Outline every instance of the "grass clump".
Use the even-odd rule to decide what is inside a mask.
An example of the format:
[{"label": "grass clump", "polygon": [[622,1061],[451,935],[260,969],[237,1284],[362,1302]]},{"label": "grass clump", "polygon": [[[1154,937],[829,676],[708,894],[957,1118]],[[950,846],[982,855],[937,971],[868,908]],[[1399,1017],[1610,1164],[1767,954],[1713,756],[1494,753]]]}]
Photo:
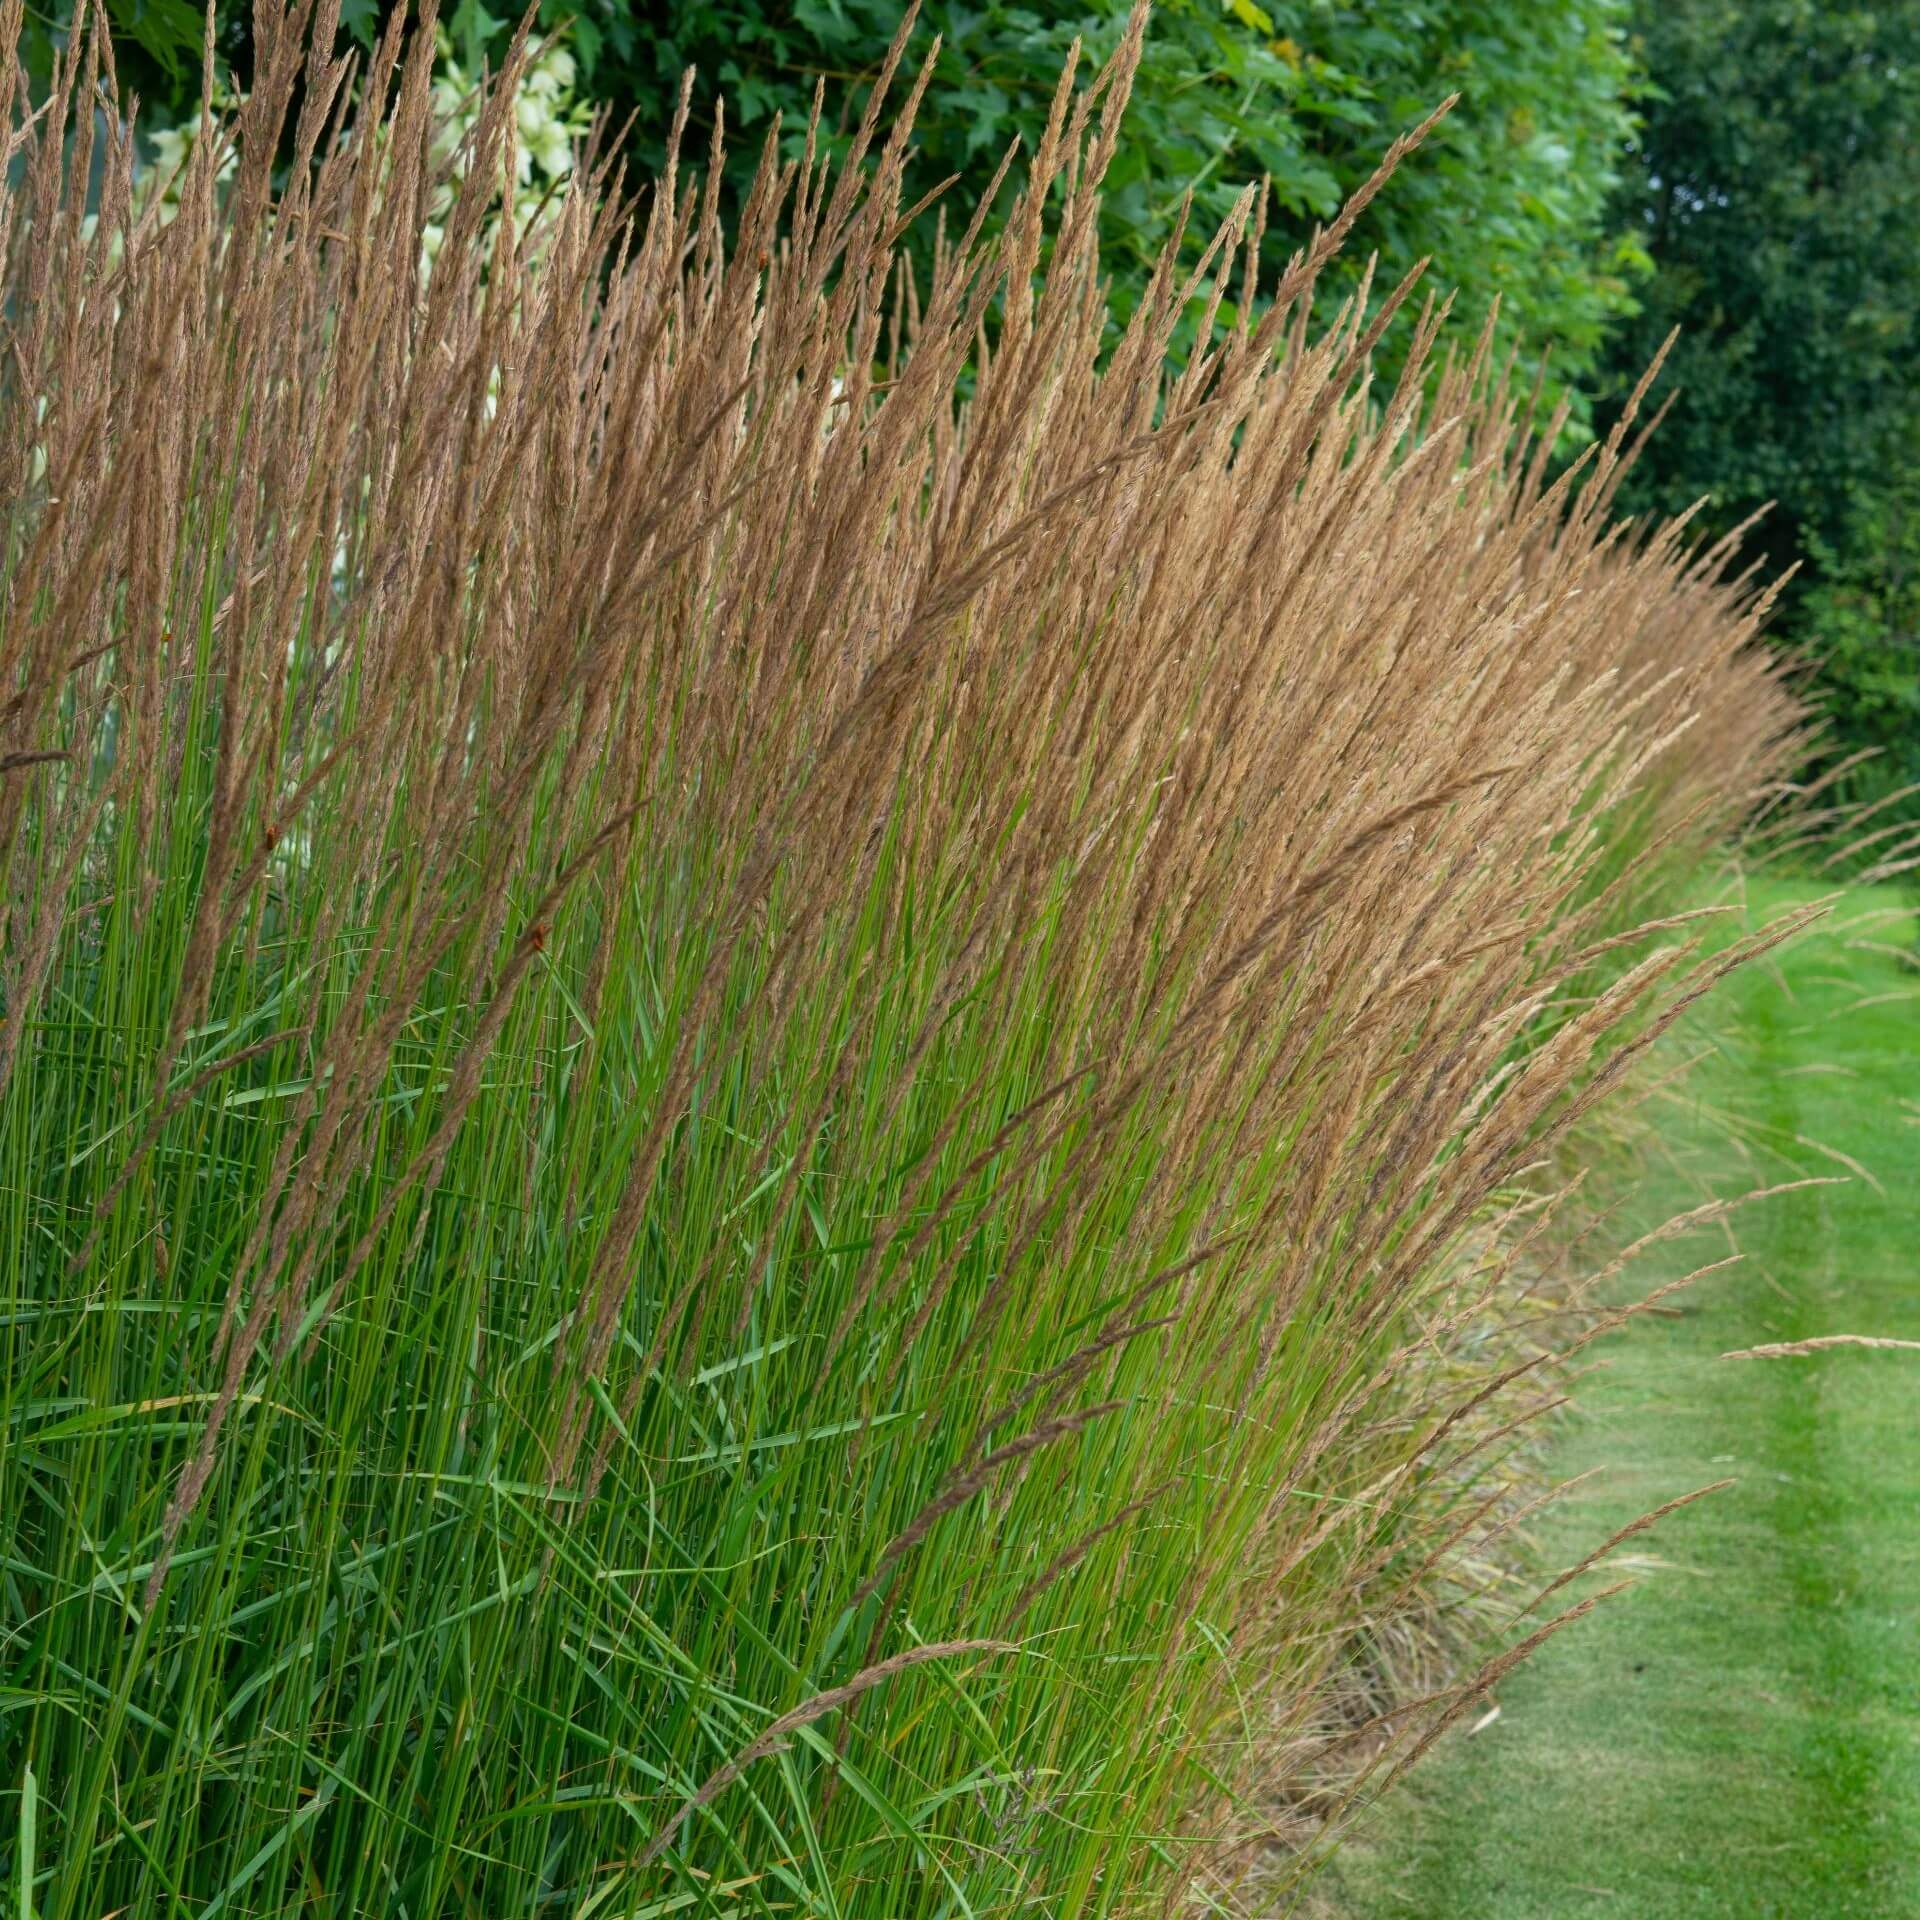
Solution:
[{"label": "grass clump", "polygon": [[[1471,1512],[1429,1499],[1506,1372],[1499,1353],[1437,1391],[1427,1358],[1477,1319],[1525,1236],[1502,1225],[1512,1188],[1721,964],[1662,943],[1578,997],[1661,863],[1700,856],[1786,764],[1798,711],[1751,637],[1757,609],[1674,533],[1636,546],[1608,524],[1624,442],[1551,488],[1525,403],[1481,349],[1426,376],[1443,311],[1424,311],[1397,391],[1372,393],[1358,309],[1309,324],[1311,285],[1343,221],[1254,308],[1251,192],[1187,284],[1168,265],[1110,353],[1093,225],[1142,24],[1089,86],[1068,71],[1005,241],[962,233],[921,288],[893,253],[912,101],[883,138],[879,87],[846,172],[768,158],[734,236],[677,165],[630,209],[596,151],[530,230],[492,216],[514,174],[516,48],[457,154],[436,159],[430,22],[351,71],[330,4],[263,9],[253,89],[164,195],[135,196],[103,30],[77,36],[41,114],[12,98],[0,400],[0,860],[7,925],[0,1049],[0,1762],[18,1805],[9,1869],[38,1913],[1123,1913],[1231,1885],[1267,1832],[1270,1776],[1364,1621],[1391,1617]],[[1404,1758],[1470,1696],[1457,1688],[1405,1721]],[[1166,343],[1198,302],[1205,348],[1169,373]]]}]

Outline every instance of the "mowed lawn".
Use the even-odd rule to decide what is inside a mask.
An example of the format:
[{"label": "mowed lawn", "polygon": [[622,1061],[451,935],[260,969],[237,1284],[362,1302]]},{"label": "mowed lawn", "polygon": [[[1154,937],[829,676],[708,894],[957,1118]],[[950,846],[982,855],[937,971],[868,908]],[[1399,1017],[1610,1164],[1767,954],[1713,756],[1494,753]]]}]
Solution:
[{"label": "mowed lawn", "polygon": [[[1471,1738],[1453,1734],[1335,1865],[1335,1905],[1349,1920],[1724,1916],[1729,1920],[1920,1916],[1920,1352],[1839,1349],[1804,1358],[1731,1361],[1723,1351],[1843,1331],[1920,1339],[1920,972],[1872,946],[1913,941],[1897,892],[1852,890],[1819,931],[1733,982],[1709,1030],[1720,1050],[1658,1114],[1673,1164],[1651,1166],[1629,1202],[1636,1228],[1718,1193],[1846,1170],[1843,1154],[1872,1176],[1759,1201],[1730,1223],[1745,1260],[1679,1296],[1686,1310],[1609,1341],[1549,1451],[1556,1480],[1600,1468],[1542,1531],[1546,1565],[1568,1565],[1625,1521],[1678,1493],[1730,1475],[1735,1483],[1625,1545],[1612,1574],[1637,1573],[1639,1584],[1548,1645],[1498,1691],[1500,1717]],[[1716,1255],[1698,1235],[1642,1264],[1634,1277],[1648,1286]],[[1749,887],[1750,918],[1815,895],[1813,888],[1770,881]]]}]

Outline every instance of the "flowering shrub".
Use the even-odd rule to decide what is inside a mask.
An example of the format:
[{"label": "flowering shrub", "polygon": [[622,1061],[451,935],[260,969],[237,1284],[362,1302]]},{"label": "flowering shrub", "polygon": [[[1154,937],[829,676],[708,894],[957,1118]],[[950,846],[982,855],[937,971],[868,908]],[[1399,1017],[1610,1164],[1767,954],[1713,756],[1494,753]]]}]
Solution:
[{"label": "flowering shrub", "polygon": [[[561,35],[551,36],[529,61],[515,99],[516,183],[513,209],[517,232],[525,235],[540,207],[571,174],[576,141],[586,133],[591,119],[591,108],[574,94],[578,74],[575,59]],[[443,239],[443,223],[467,164],[462,152],[480,116],[483,97],[480,72],[470,71],[443,28],[437,36],[439,53],[433,90],[439,129],[434,145],[435,159],[445,161],[453,178],[442,182],[423,233],[423,246],[429,260],[436,254]]]}]

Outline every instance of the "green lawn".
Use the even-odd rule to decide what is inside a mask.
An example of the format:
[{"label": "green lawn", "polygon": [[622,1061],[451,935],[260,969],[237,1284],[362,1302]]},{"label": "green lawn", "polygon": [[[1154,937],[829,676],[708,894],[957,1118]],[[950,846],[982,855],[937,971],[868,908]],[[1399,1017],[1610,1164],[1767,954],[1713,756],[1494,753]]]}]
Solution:
[{"label": "green lawn", "polygon": [[[1612,1341],[1550,1450],[1555,1479],[1601,1468],[1543,1531],[1547,1562],[1568,1565],[1619,1525],[1676,1493],[1730,1475],[1737,1482],[1622,1548],[1641,1583],[1547,1646],[1497,1692],[1501,1717],[1472,1738],[1452,1734],[1335,1865],[1335,1901],[1350,1919],[1559,1920],[1559,1916],[1900,1917],[1920,1916],[1920,1353],[1841,1350],[1804,1358],[1728,1362],[1723,1350],[1841,1331],[1920,1338],[1920,974],[1864,943],[1910,941],[1908,920],[1860,924],[1900,901],[1888,890],[1850,892],[1817,935],[1730,983],[1712,1028],[1721,1050],[1660,1113],[1673,1164],[1653,1169],[1629,1202],[1638,1227],[1697,1202],[1703,1184],[1720,1193],[1843,1168],[1806,1141],[1851,1157],[1873,1176],[1760,1201],[1732,1223],[1745,1262],[1695,1285],[1683,1312]],[[1748,896],[1756,916],[1813,891],[1769,882]],[[1634,1276],[1650,1284],[1685,1269],[1669,1247]],[[1687,1267],[1714,1256],[1696,1240]]]}]

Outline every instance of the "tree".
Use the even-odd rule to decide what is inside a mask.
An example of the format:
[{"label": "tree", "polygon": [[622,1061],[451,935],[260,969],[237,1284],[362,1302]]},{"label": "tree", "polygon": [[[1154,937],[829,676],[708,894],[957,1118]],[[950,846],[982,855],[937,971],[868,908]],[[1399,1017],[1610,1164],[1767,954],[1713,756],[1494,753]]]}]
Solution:
[{"label": "tree", "polygon": [[1863,797],[1920,782],[1920,469],[1908,464],[1869,487],[1854,489],[1841,545],[1831,545],[1817,533],[1810,535],[1813,580],[1798,608],[1797,630],[1821,668],[1820,687],[1839,744],[1846,749],[1873,748],[1877,758],[1848,781],[1849,791]]},{"label": "tree", "polygon": [[[1864,530],[1884,520],[1865,497],[1904,473],[1920,391],[1914,327],[1920,310],[1920,170],[1914,147],[1920,120],[1920,5],[1834,6],[1827,0],[1640,0],[1635,47],[1653,82],[1617,207],[1656,262],[1636,315],[1613,335],[1602,380],[1600,418],[1609,421],[1670,329],[1682,329],[1663,385],[1679,393],[1674,409],[1645,452],[1624,498],[1638,509],[1670,514],[1711,492],[1710,526],[1725,530],[1770,501],[1778,503],[1746,545],[1774,573],[1796,560],[1812,561],[1805,587],[1849,564]],[[1789,605],[1790,631],[1806,612],[1804,592]]]}]

